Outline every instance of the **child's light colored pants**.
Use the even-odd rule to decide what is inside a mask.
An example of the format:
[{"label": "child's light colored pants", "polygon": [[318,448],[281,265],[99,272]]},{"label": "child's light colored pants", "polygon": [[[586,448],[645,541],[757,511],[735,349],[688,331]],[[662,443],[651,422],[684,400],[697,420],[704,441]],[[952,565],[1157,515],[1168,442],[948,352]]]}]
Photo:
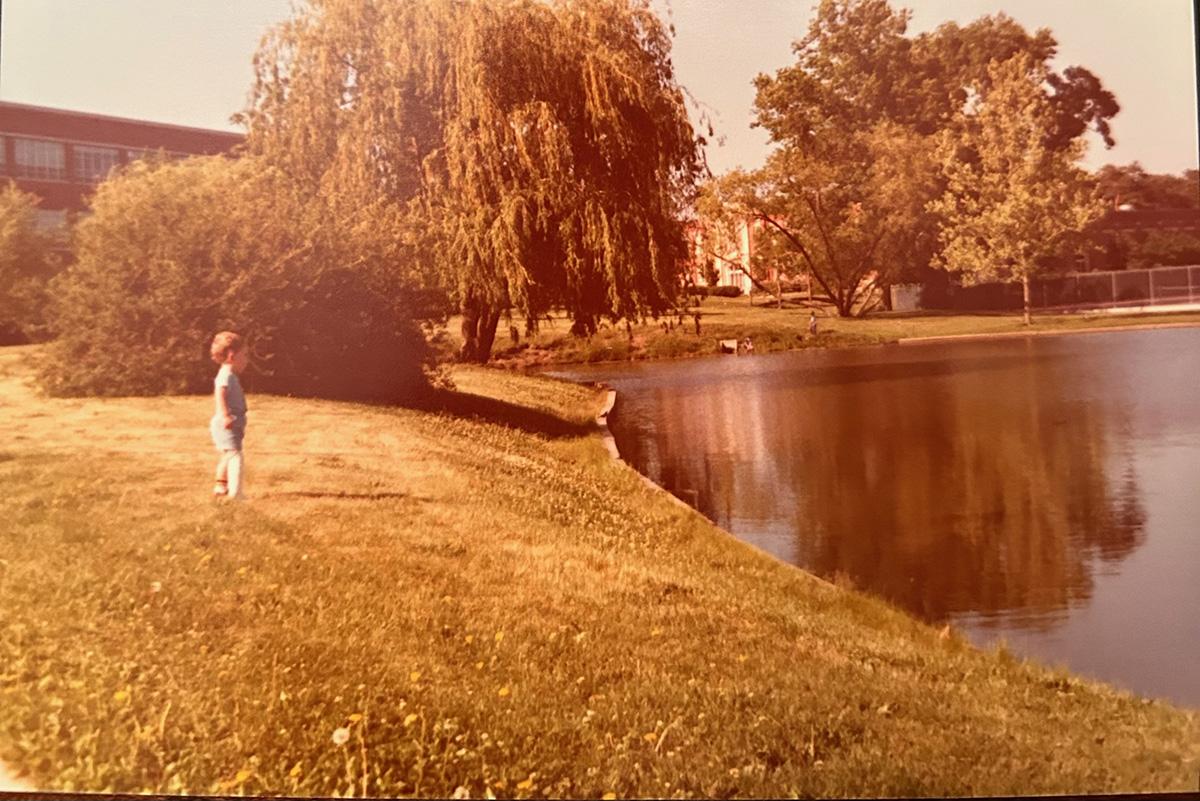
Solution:
[{"label": "child's light colored pants", "polygon": [[228,494],[230,498],[239,499],[243,497],[242,490],[242,482],[244,466],[244,456],[241,450],[228,452],[227,463],[227,478]]}]

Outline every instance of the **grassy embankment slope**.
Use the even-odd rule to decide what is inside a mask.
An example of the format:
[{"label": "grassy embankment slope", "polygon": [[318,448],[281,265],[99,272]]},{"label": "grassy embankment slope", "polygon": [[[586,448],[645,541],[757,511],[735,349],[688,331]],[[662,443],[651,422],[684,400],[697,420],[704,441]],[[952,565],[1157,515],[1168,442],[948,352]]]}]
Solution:
[{"label": "grassy embankment slope", "polygon": [[[1200,326],[1200,312],[1161,314],[1109,314],[1035,315],[1032,326],[1024,326],[1021,314],[879,314],[860,319],[844,319],[818,311],[819,333],[815,338],[807,335],[809,310],[791,295],[781,310],[757,295],[753,307],[747,298],[706,297],[702,304],[701,335],[695,335],[694,321],[689,317],[666,332],[660,322],[634,326],[632,342],[623,328],[604,328],[588,340],[569,335],[570,322],[557,316],[532,337],[513,348],[506,323],[502,319],[494,350],[496,362],[502,366],[523,367],[557,363],[573,363],[678,357],[716,353],[718,340],[751,338],[757,353],[813,347],[837,347],[891,343],[908,338],[1053,332],[1184,323]],[[449,345],[457,347],[461,341],[456,319],[448,327]],[[525,324],[519,317],[514,322],[522,332]]]},{"label": "grassy embankment slope", "polygon": [[772,560],[669,501],[608,455],[588,423],[599,399],[588,389],[494,370],[462,369],[454,375],[463,394],[438,413],[251,395],[249,502],[227,506],[210,501],[207,397],[85,400],[40,399],[27,384],[18,348],[0,354],[0,757],[41,788],[202,793],[448,795],[463,787],[473,796],[914,795],[1193,789],[1200,761],[1200,716],[1018,662],[1002,651],[984,653],[871,599]]}]

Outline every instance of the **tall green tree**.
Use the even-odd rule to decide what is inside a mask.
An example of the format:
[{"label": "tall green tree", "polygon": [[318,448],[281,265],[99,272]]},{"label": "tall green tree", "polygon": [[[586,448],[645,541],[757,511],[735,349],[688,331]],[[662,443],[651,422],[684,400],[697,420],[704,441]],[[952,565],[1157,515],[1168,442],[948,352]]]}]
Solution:
[{"label": "tall green tree", "polygon": [[795,43],[796,63],[772,75],[756,77],[756,124],[766,129],[778,146],[755,177],[753,193],[743,196],[769,229],[777,251],[790,253],[794,265],[788,271],[809,273],[843,317],[867,311],[876,292],[905,269],[927,263],[935,233],[923,206],[937,189],[927,137],[910,123],[921,106],[908,84],[913,62],[913,41],[905,36],[909,13],[892,9],[886,0],[823,0],[805,36]]},{"label": "tall green tree", "polygon": [[[502,311],[514,307],[532,323],[556,306],[568,310],[576,333],[591,334],[600,321],[654,315],[671,308],[686,251],[682,218],[702,167],[701,140],[694,134],[671,66],[669,33],[646,0],[417,0],[401,3],[378,0],[311,0],[296,18],[276,30],[256,57],[257,83],[245,120],[250,125],[248,147],[318,192],[334,195],[346,218],[395,243],[396,257],[445,290],[463,316],[464,359],[486,361]],[[392,220],[387,227],[369,225],[372,215]]]},{"label": "tall green tree", "polygon": [[818,149],[780,148],[770,156],[765,167],[751,175],[738,173],[724,176],[705,188],[706,203],[699,208],[706,225],[724,231],[733,219],[760,220],[755,247],[760,279],[769,265],[790,275],[808,274],[843,317],[868,312],[880,289],[908,262],[923,258],[928,262],[936,233],[923,205],[938,185],[927,139],[892,123],[879,123],[875,128],[825,140]]},{"label": "tall green tree", "polygon": [[940,151],[948,187],[942,197],[929,205],[942,219],[941,240],[943,247],[936,264],[960,274],[966,283],[1015,279],[1023,284],[1025,323],[1030,323],[1030,279],[1039,271],[1040,260],[1053,254],[1066,237],[1079,234],[1104,211],[1090,177],[1077,164],[1085,149],[1079,138],[1063,149],[1052,145],[1056,114],[1045,92],[1045,68],[1023,53],[989,67],[989,85],[981,88],[976,102],[962,113],[958,136],[947,131]]},{"label": "tall green tree", "polygon": [[1060,74],[1049,67],[1057,54],[1058,44],[1050,29],[1042,28],[1031,34],[1008,15],[1000,13],[993,16],[984,16],[962,27],[951,21],[913,39],[910,67],[905,73],[903,96],[895,104],[913,115],[909,120],[925,133],[934,133],[952,123],[974,92],[989,85],[989,66],[994,62],[1003,62],[1022,52],[1042,67],[1053,121],[1047,135],[1051,149],[1063,149],[1088,130],[1093,131],[1109,148],[1115,144],[1109,122],[1121,109],[1116,99],[1093,73],[1079,65],[1068,66]]},{"label": "tall green tree", "polygon": [[1046,66],[1058,47],[1048,29],[1031,34],[1007,16],[984,17],[966,26],[948,24],[914,38],[907,35],[909,11],[893,9],[887,0],[821,0],[806,35],[794,44],[795,63],[774,73],[756,77],[756,124],[766,129],[778,147],[755,177],[754,208],[791,247],[793,258],[823,287],[843,316],[864,310],[872,293],[901,276],[919,276],[938,251],[937,221],[925,208],[946,189],[934,157],[940,133],[961,124],[961,112],[989,82],[988,64],[1022,53],[1041,67],[1051,118],[1046,145],[1053,150],[1069,149],[1084,130],[1093,129],[1111,143],[1108,121],[1119,107],[1091,72],[1075,66],[1057,74]]}]

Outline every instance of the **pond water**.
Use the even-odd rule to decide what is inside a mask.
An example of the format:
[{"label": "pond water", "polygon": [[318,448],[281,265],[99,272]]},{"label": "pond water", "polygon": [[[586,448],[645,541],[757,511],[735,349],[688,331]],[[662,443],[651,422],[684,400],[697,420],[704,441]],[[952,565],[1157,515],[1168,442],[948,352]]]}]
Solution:
[{"label": "pond water", "polygon": [[554,374],[576,380],[607,382],[620,393],[610,421],[622,458],[733,534],[784,560],[826,577],[840,576],[934,623],[948,622],[982,646],[1003,639],[1013,651],[1148,695],[1200,708],[1200,328],[1168,329],[708,358],[575,369]]}]

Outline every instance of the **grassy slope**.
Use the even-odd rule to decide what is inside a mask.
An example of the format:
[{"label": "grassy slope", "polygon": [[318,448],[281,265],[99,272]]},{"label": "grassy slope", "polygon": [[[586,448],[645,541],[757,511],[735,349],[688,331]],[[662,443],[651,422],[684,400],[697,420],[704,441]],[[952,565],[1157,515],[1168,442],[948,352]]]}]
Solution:
[{"label": "grassy slope", "polygon": [[[701,335],[695,335],[692,318],[666,332],[658,322],[634,327],[632,345],[624,329],[604,328],[589,340],[579,340],[569,335],[569,322],[564,319],[552,319],[537,335],[514,349],[507,332],[507,324],[502,322],[495,350],[496,363],[516,367],[553,363],[572,363],[684,356],[717,352],[717,340],[752,338],[757,353],[801,348],[880,344],[907,338],[977,334],[995,334],[1071,330],[1116,326],[1131,327],[1169,323],[1200,324],[1200,313],[1144,314],[1129,315],[1091,314],[1036,316],[1032,326],[1025,327],[1020,314],[941,314],[877,315],[862,319],[843,319],[819,314],[819,334],[815,338],[807,336],[808,309],[790,301],[780,310],[758,298],[752,307],[747,298],[734,299],[715,297],[704,299]],[[449,346],[457,347],[459,340],[456,320],[448,328]],[[516,319],[517,328],[523,329],[523,320]]]},{"label": "grassy slope", "polygon": [[[583,428],[598,399],[583,388],[494,371],[460,370],[459,389],[502,400],[460,399],[438,413],[252,395],[248,451],[250,502],[229,507],[208,500],[207,397],[46,401],[25,387],[16,349],[0,351],[0,735],[0,757],[45,788],[238,793],[444,795],[464,786],[473,796],[730,795],[918,795],[1193,789],[1200,760],[1200,716],[1020,663],[1002,651],[982,653],[868,597],[828,585],[745,546],[647,487]],[[331,740],[339,727],[349,730],[344,746]]]}]

